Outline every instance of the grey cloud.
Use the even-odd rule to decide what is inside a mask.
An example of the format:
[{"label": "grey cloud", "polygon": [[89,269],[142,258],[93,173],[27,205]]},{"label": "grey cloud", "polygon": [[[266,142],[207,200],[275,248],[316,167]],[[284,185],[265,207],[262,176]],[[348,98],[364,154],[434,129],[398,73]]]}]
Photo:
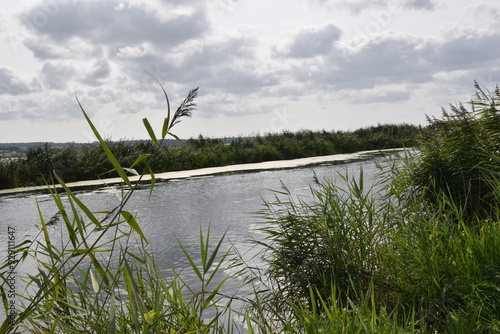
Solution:
[{"label": "grey cloud", "polygon": [[[220,77],[221,70],[230,76],[239,71],[238,67],[243,63],[250,63],[245,67],[253,68],[254,55],[252,50],[253,41],[243,38],[234,38],[214,43],[196,45],[191,48],[181,50],[168,54],[163,54],[159,52],[153,52],[130,58],[120,58],[117,51],[114,59],[119,63],[121,68],[138,81],[151,83],[156,87],[150,73],[162,81],[174,81],[178,83],[202,86],[206,89],[212,89],[220,86],[220,81],[229,81],[234,79]],[[246,80],[252,77],[258,75],[253,73],[247,75]],[[234,84],[230,83],[227,89],[232,89]],[[249,74],[252,69],[244,71]]]},{"label": "grey cloud", "polygon": [[74,58],[85,59],[89,59],[89,57],[102,57],[104,53],[104,46],[98,45],[93,45],[79,38],[74,38],[65,43],[60,43],[52,41],[48,36],[38,35],[36,38],[26,38],[23,43],[33,54],[37,58],[42,60],[51,59],[49,60]]},{"label": "grey cloud", "polygon": [[331,61],[328,68],[321,71],[311,79],[324,85],[325,84],[336,86],[342,89],[347,88],[363,88],[392,83],[424,82],[432,79],[432,67],[428,60],[420,49],[421,41],[405,36],[388,36],[381,39],[371,41],[363,46],[361,50],[345,58],[334,55],[329,59]]},{"label": "grey cloud", "polygon": [[4,111],[0,112],[0,121],[6,121],[14,119],[19,118],[20,114],[12,111],[2,112]]},{"label": "grey cloud", "polygon": [[436,8],[437,4],[430,0],[408,0],[406,1],[405,2],[406,6],[411,8],[418,9],[432,10]]},{"label": "grey cloud", "polygon": [[9,96],[3,95],[5,96],[0,96],[0,120],[5,120],[18,119],[29,118],[33,114],[33,110],[40,110],[39,106],[36,100],[31,96],[19,96],[13,99]]},{"label": "grey cloud", "polygon": [[68,1],[63,3],[59,2],[52,10],[48,10],[43,4],[32,8],[21,15],[21,21],[35,32],[46,35],[58,43],[64,43],[76,37],[91,40],[96,43],[128,45],[148,41],[155,45],[168,47],[181,43],[185,40],[201,36],[209,28],[209,24],[205,9],[195,10],[189,15],[178,15],[167,19],[161,18],[159,14],[140,6],[131,5],[120,7],[120,3],[116,1],[97,2],[93,1],[85,1],[72,2]]},{"label": "grey cloud", "polygon": [[434,62],[436,66],[446,70],[467,69],[476,67],[479,65],[491,64],[492,66],[498,63],[500,59],[500,34],[494,34],[486,35],[477,34],[470,36],[461,36],[453,40],[447,41],[440,45],[430,45],[425,51]]},{"label": "grey cloud", "polygon": [[352,102],[357,104],[366,103],[393,103],[405,101],[410,98],[410,93],[408,90],[404,91],[398,90],[391,91],[383,91],[376,93],[366,93],[358,94],[352,97]]},{"label": "grey cloud", "polygon": [[275,78],[271,76],[262,76],[256,74],[249,69],[243,71],[239,69],[232,68],[228,66],[220,69],[216,71],[216,76],[213,81],[213,84],[209,87],[209,91],[215,88],[219,89],[225,92],[247,94],[258,91],[259,91],[267,86],[279,85],[279,81]]},{"label": "grey cloud", "polygon": [[111,70],[110,69],[109,63],[106,61],[102,60],[100,61],[96,61],[93,65],[90,71],[85,77],[82,81],[88,85],[98,85],[102,80],[107,78],[110,74]]},{"label": "grey cloud", "polygon": [[39,39],[29,38],[24,41],[24,45],[30,50],[31,50],[36,58],[43,59],[51,59],[62,58],[64,55],[58,49],[53,47],[53,45],[50,45]]},{"label": "grey cloud", "polygon": [[36,86],[36,82],[32,82],[30,83],[23,79],[13,70],[9,68],[5,67],[0,67],[0,95],[21,95],[31,93],[37,87],[31,87],[32,85]]},{"label": "grey cloud", "polygon": [[304,28],[296,34],[283,55],[288,57],[299,58],[307,58],[324,55],[330,53],[334,46],[334,43],[340,38],[341,30],[333,24],[328,24],[321,27],[309,28]]},{"label": "grey cloud", "polygon": [[303,82],[307,81],[312,85],[325,85],[339,89],[359,88],[367,88],[379,85],[409,83],[423,83],[433,81],[437,73],[468,70],[475,68],[484,68],[489,66],[492,70],[500,60],[500,36],[495,34],[485,35],[478,34],[472,37],[461,36],[454,39],[442,41],[421,39],[408,35],[389,35],[374,37],[362,46],[357,52],[352,51],[346,56],[337,49],[332,50],[331,54],[324,58],[324,64],[316,71],[312,71],[301,64],[295,64],[293,74],[296,80]]},{"label": "grey cloud", "polygon": [[41,70],[40,74],[40,78],[45,87],[51,89],[57,89],[59,90],[67,88],[70,81],[76,77],[77,73],[74,67],[63,62],[45,62]]}]

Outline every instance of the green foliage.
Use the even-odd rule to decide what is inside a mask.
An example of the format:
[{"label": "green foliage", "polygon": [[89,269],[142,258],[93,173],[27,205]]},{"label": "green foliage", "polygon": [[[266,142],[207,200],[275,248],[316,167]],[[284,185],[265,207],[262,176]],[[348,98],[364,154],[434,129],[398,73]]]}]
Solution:
[{"label": "green foliage", "polygon": [[[29,260],[36,266],[38,272],[25,278],[26,291],[18,307],[15,319],[7,318],[0,328],[0,333],[14,333],[19,329],[35,333],[160,333],[217,332],[221,328],[220,320],[228,309],[220,306],[226,297],[218,293],[226,279],[207,289],[229,253],[220,254],[221,239],[214,250],[209,250],[209,237],[205,238],[200,230],[200,240],[202,267],[198,268],[188,253],[184,251],[202,283],[201,290],[195,290],[181,280],[178,272],[173,272],[175,280],[167,279],[147,250],[146,240],[135,217],[125,210],[125,206],[139,183],[132,183],[125,172],[135,172],[134,167],[151,159],[151,154],[140,154],[127,168],[121,165],[108,145],[99,134],[82,108],[83,113],[105,153],[108,162],[123,180],[120,204],[107,212],[92,212],[70,189],[55,170],[54,177],[64,190],[67,200],[63,200],[56,187],[49,187],[54,202],[60,211],[46,223],[39,206],[38,208],[42,228],[37,236],[18,245],[14,252],[16,260],[6,259],[0,268],[1,283],[0,292],[6,312],[8,308],[7,293],[9,289],[8,278],[19,263]],[[173,135],[170,129],[193,110],[197,90],[192,90],[170,121],[164,121],[163,138],[153,143],[159,146],[166,135]],[[51,166],[55,152],[47,147],[29,152],[28,157],[39,162],[38,169]],[[61,229],[57,241],[53,241],[53,227]],[[207,323],[207,311],[212,315]]]},{"label": "green foliage", "polygon": [[[279,193],[275,202],[266,203],[263,230],[266,234],[263,257],[270,264],[265,281],[273,292],[260,302],[273,307],[272,318],[289,332],[385,332],[496,333],[500,330],[500,185],[498,110],[498,88],[493,99],[479,91],[477,96],[483,100],[473,102],[474,112],[469,114],[462,107],[452,116],[445,114],[443,121],[433,120],[426,136],[422,139],[420,152],[401,156],[383,166],[375,188],[363,190],[363,177],[355,182],[344,175],[346,188],[338,188],[327,181],[319,184],[312,203],[292,198],[286,191]],[[423,184],[423,173],[429,178],[440,177]],[[370,327],[369,319],[376,319],[371,323],[381,327]],[[389,329],[383,329],[383,324],[389,324]],[[366,303],[366,296],[370,296],[370,303]],[[430,170],[438,174],[425,174]]]},{"label": "green foliage", "polygon": [[[266,248],[264,256],[269,266],[268,275],[279,293],[273,301],[278,304],[292,298],[302,302],[311,302],[310,289],[318,295],[317,302],[328,299],[331,294],[331,288],[335,287],[335,295],[345,302],[354,300],[359,291],[365,291],[376,270],[377,253],[375,249],[381,242],[381,234],[379,230],[383,227],[376,210],[376,202],[372,189],[365,189],[362,172],[358,181],[347,177],[339,174],[347,182],[347,188],[341,188],[329,182],[319,184],[319,189],[312,190],[316,200],[311,204],[298,200],[294,200],[288,192],[279,193],[286,196],[285,201],[277,198],[276,202],[266,204],[264,223],[261,229],[267,236],[266,240],[260,243]],[[310,305],[318,308],[322,305]]]},{"label": "green foliage", "polygon": [[[224,245],[225,235],[212,242],[211,233],[200,228],[198,255],[178,244],[198,282],[189,285],[173,267],[168,279],[149,250],[140,223],[125,207],[139,184],[131,181],[127,174],[152,175],[151,192],[154,187],[154,165],[181,161],[183,166],[196,166],[201,159],[204,164],[231,163],[233,149],[244,160],[251,151],[252,159],[287,158],[318,147],[331,148],[331,138],[344,138],[335,143],[348,151],[364,140],[391,145],[387,138],[402,129],[381,126],[358,130],[356,136],[340,133],[285,132],[281,135],[257,136],[249,140],[239,138],[230,142],[200,137],[177,149],[162,146],[173,127],[192,112],[197,91],[192,89],[174,115],[170,115],[170,103],[164,90],[168,108],[159,139],[149,120],[142,121],[151,137],[151,143],[135,143],[137,151],[122,143],[106,142],[86,117],[101,147],[102,167],[119,175],[123,180],[119,204],[105,212],[92,212],[66,183],[72,172],[70,167],[82,152],[70,147],[63,161],[56,158],[63,150],[52,149],[47,145],[28,152],[32,170],[23,170],[43,179],[43,169],[56,170],[52,177],[62,186],[64,196],[51,186],[49,190],[59,212],[47,222],[39,206],[40,233],[17,245],[15,261],[7,259],[0,265],[0,295],[6,312],[8,308],[9,273],[21,262],[30,263],[37,270],[25,278],[26,290],[17,306],[17,319],[6,319],[0,328],[0,333],[13,333],[20,329],[30,333],[222,333],[242,332],[243,326],[250,333],[496,333],[500,330],[500,152],[498,145],[498,88],[493,99],[476,87],[479,99],[472,102],[472,113],[459,106],[440,120],[433,119],[418,154],[407,153],[383,165],[374,185],[367,188],[363,173],[356,179],[340,174],[345,187],[339,187],[331,181],[318,181],[312,188],[312,200],[295,199],[287,189],[276,191],[276,200],[263,203],[261,231],[267,236],[259,242],[266,268],[250,267],[237,256],[238,250]],[[222,292],[225,283],[237,277],[252,294],[249,299],[237,295],[229,296]],[[2,162],[11,170],[22,169],[9,162]],[[99,154],[90,145],[87,157]],[[243,305],[233,310],[235,300]],[[472,209],[469,200],[480,206]],[[296,142],[311,143],[298,146]]]},{"label": "green foliage", "polygon": [[[185,145],[175,146],[162,145],[167,135],[158,139],[150,122],[144,119],[144,124],[150,137],[156,139],[149,141],[104,141],[118,163],[124,166],[129,166],[142,154],[151,154],[156,158],[148,164],[144,162],[134,166],[140,175],[148,165],[156,173],[163,172],[275,160],[292,159],[341,153],[351,153],[364,150],[409,147],[414,145],[420,128],[409,124],[392,125],[380,125],[357,130],[353,132],[331,131],[302,131],[294,132],[286,131],[276,134],[257,135],[253,137],[219,139],[200,136],[186,140]],[[49,181],[54,170],[67,182],[119,176],[117,170],[108,158],[105,151],[98,145],[71,144],[60,149],[46,145],[29,149],[24,159],[0,161],[0,189],[44,184]],[[179,113],[189,114],[193,103],[188,99],[178,109]],[[197,92],[193,90],[188,97],[193,99]],[[178,118],[173,120],[178,124]]]},{"label": "green foliage", "polygon": [[464,210],[465,220],[474,220],[476,216],[487,217],[499,206],[498,198],[494,196],[494,192],[498,191],[495,180],[498,176],[499,161],[497,156],[500,151],[500,92],[498,85],[493,93],[486,93],[476,84],[476,97],[469,103],[472,109],[468,110],[463,104],[450,107],[451,113],[444,111],[442,119],[429,119],[430,127],[419,146],[421,153],[421,160],[414,173],[414,178],[418,186],[424,190],[426,199],[431,203],[436,202],[436,197],[444,192],[458,205]]}]

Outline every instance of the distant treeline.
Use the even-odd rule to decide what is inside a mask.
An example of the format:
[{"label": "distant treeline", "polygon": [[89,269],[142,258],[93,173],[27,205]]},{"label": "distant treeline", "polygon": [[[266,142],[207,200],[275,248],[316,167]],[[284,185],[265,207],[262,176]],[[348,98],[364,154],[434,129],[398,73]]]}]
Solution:
[{"label": "distant treeline", "polygon": [[[388,124],[368,127],[352,131],[314,131],[304,130],[296,132],[284,131],[277,134],[258,135],[251,137],[242,137],[218,139],[200,136],[186,141],[184,145],[174,147],[167,145],[159,148],[147,141],[120,141],[108,143],[111,150],[123,166],[131,166],[141,153],[150,153],[155,157],[150,161],[153,172],[161,172],[185,170],[226,165],[290,159],[355,152],[361,151],[415,146],[420,127],[408,124]],[[112,173],[103,174],[113,168],[99,145],[69,144],[63,147],[53,147],[47,143],[28,149],[24,157],[16,159],[8,159],[0,160],[0,189],[49,184],[54,170],[67,182],[96,179],[100,177],[110,177],[117,176]],[[140,172],[144,165],[140,165],[134,167]]]}]

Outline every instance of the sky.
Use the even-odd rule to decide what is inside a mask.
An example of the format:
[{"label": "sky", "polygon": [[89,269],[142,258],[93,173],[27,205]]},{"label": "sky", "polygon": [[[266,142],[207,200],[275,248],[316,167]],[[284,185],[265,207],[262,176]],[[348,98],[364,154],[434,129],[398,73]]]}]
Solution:
[{"label": "sky", "polygon": [[245,136],[303,130],[348,131],[379,124],[396,123],[426,124],[426,116],[439,116],[451,104],[470,101],[474,93],[474,80],[491,92],[500,81],[500,3],[496,0],[218,0],[85,1],[70,0],[0,0],[0,142],[91,142],[95,141],[79,107],[77,98],[104,138],[115,140],[148,138],[142,119],[147,117],[158,134],[167,110],[164,95],[156,79],[165,87],[174,112],[191,89],[199,87],[196,112],[173,128],[172,132],[181,138]]}]

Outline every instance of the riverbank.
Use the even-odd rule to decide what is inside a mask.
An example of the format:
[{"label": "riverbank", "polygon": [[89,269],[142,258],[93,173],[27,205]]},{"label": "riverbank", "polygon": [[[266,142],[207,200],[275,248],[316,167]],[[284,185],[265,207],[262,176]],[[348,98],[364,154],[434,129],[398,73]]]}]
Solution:
[{"label": "riverbank", "polygon": [[[230,173],[234,173],[251,172],[263,170],[270,170],[298,168],[323,164],[334,164],[346,162],[346,161],[365,160],[377,155],[384,155],[390,153],[404,152],[405,148],[397,148],[395,149],[371,150],[347,154],[340,154],[302,158],[298,159],[270,161],[255,163],[229,165],[218,167],[212,167],[189,170],[159,173],[155,174],[156,182],[162,182],[170,180]],[[120,177],[72,182],[66,184],[73,189],[81,189],[99,187],[121,183]],[[0,190],[0,196],[4,195],[19,194],[29,192],[43,192],[47,191],[47,186],[34,186],[30,187],[26,187]],[[144,175],[141,181],[150,181],[150,175]],[[131,182],[138,182],[139,176],[130,177]],[[59,188],[59,184],[55,187]]]}]

